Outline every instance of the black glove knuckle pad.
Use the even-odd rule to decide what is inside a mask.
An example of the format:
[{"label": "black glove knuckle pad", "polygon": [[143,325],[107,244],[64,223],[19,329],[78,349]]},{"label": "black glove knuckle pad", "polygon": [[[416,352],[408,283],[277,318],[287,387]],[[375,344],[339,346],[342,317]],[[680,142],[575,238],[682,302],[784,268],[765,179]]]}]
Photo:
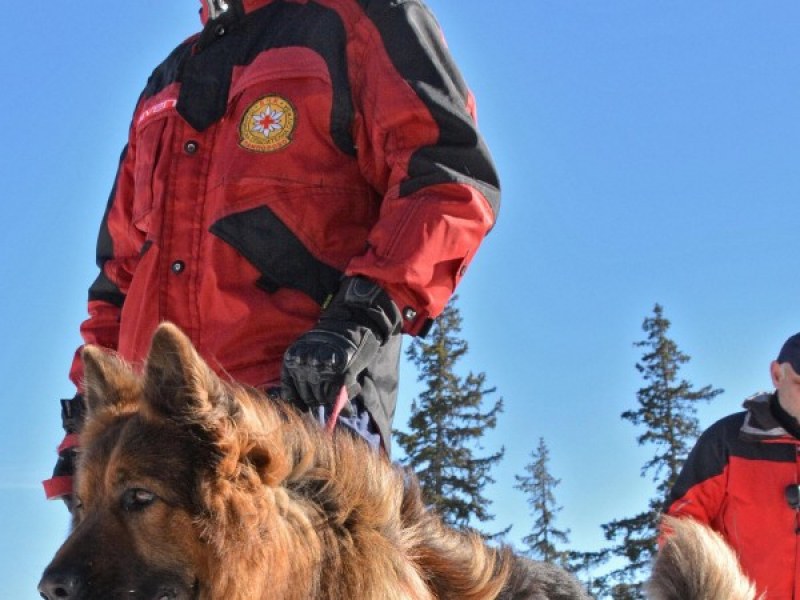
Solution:
[{"label": "black glove knuckle pad", "polygon": [[358,377],[366,372],[376,356],[383,342],[393,335],[399,335],[401,321],[398,309],[378,285],[364,278],[354,277],[345,280],[340,290],[322,314],[316,327],[303,335],[290,346],[285,353],[282,380],[283,393],[288,399],[309,407],[333,403],[342,386],[358,391]]}]

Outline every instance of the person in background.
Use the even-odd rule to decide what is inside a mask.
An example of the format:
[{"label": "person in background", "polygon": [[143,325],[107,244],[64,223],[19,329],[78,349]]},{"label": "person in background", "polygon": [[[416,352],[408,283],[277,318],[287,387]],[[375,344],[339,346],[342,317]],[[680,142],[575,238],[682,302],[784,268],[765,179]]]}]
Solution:
[{"label": "person in background", "polygon": [[723,418],[704,432],[690,454],[668,498],[666,513],[671,516],[695,519],[718,531],[736,552],[744,571],[770,600],[789,600],[800,597],[800,420],[800,332],[787,340],[770,366],[770,374],[776,391],[752,396],[744,402],[745,411]]},{"label": "person in background", "polygon": [[[84,343],[104,346],[136,364],[145,358],[152,333],[160,321],[172,321],[187,333],[205,360],[218,372],[289,402],[328,425],[344,426],[388,453],[397,392],[401,334],[423,335],[452,295],[485,235],[494,226],[499,206],[499,185],[495,167],[477,127],[473,97],[450,56],[435,18],[420,0],[201,0],[202,31],[183,42],[154,70],[136,105],[128,138],[99,232],[97,251],[98,276],[89,289],[88,318],[80,327]],[[53,477],[44,482],[47,497],[69,500],[83,410],[79,348],[69,373],[78,395],[61,403],[65,433]]]}]

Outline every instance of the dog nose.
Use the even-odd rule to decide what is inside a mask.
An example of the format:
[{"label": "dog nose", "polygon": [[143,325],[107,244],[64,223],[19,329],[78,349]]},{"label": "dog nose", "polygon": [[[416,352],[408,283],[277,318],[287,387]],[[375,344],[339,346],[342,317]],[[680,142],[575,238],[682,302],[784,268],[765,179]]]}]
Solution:
[{"label": "dog nose", "polygon": [[77,575],[64,573],[50,572],[46,572],[39,584],[38,589],[40,596],[46,600],[76,600],[79,596],[82,586],[81,580]]}]

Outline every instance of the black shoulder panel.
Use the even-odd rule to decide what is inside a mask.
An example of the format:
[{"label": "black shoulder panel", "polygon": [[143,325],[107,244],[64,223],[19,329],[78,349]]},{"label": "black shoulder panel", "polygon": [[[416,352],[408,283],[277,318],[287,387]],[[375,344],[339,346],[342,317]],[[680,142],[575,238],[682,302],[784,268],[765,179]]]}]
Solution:
[{"label": "black shoulder panel", "polygon": [[500,201],[498,177],[487,148],[466,108],[468,89],[443,40],[441,31],[434,17],[424,4],[416,0],[361,0],[361,5],[380,33],[386,49],[395,67],[429,109],[440,130],[440,137],[436,145],[422,148],[413,156],[409,166],[409,179],[401,188],[401,195],[408,195],[426,186],[439,183],[460,182],[467,183],[481,190],[497,214]]},{"label": "black shoulder panel", "polygon": [[154,96],[164,89],[178,80],[181,67],[186,58],[191,54],[192,40],[190,39],[179,46],[153,71],[142,94],[142,98],[148,98]]}]

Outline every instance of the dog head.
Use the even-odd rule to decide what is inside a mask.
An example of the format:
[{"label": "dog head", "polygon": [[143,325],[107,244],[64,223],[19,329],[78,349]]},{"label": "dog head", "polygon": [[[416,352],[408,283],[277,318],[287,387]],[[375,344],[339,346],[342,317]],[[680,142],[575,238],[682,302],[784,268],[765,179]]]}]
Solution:
[{"label": "dog head", "polygon": [[[275,512],[276,494],[266,491],[277,486],[288,474],[288,467],[279,450],[279,422],[291,417],[277,408],[268,412],[252,410],[254,392],[221,382],[198,355],[187,338],[173,325],[165,324],[157,329],[141,375],[115,356],[92,345],[84,348],[85,394],[89,416],[81,433],[81,449],[76,474],[72,532],[42,576],[39,593],[50,600],[95,600],[117,598],[136,600],[185,600],[248,597],[247,585],[230,583],[250,567],[243,555],[256,562],[262,558],[259,540],[265,528],[264,516]],[[224,562],[235,554],[240,570]],[[259,575],[251,573],[245,579],[258,580]]]}]

